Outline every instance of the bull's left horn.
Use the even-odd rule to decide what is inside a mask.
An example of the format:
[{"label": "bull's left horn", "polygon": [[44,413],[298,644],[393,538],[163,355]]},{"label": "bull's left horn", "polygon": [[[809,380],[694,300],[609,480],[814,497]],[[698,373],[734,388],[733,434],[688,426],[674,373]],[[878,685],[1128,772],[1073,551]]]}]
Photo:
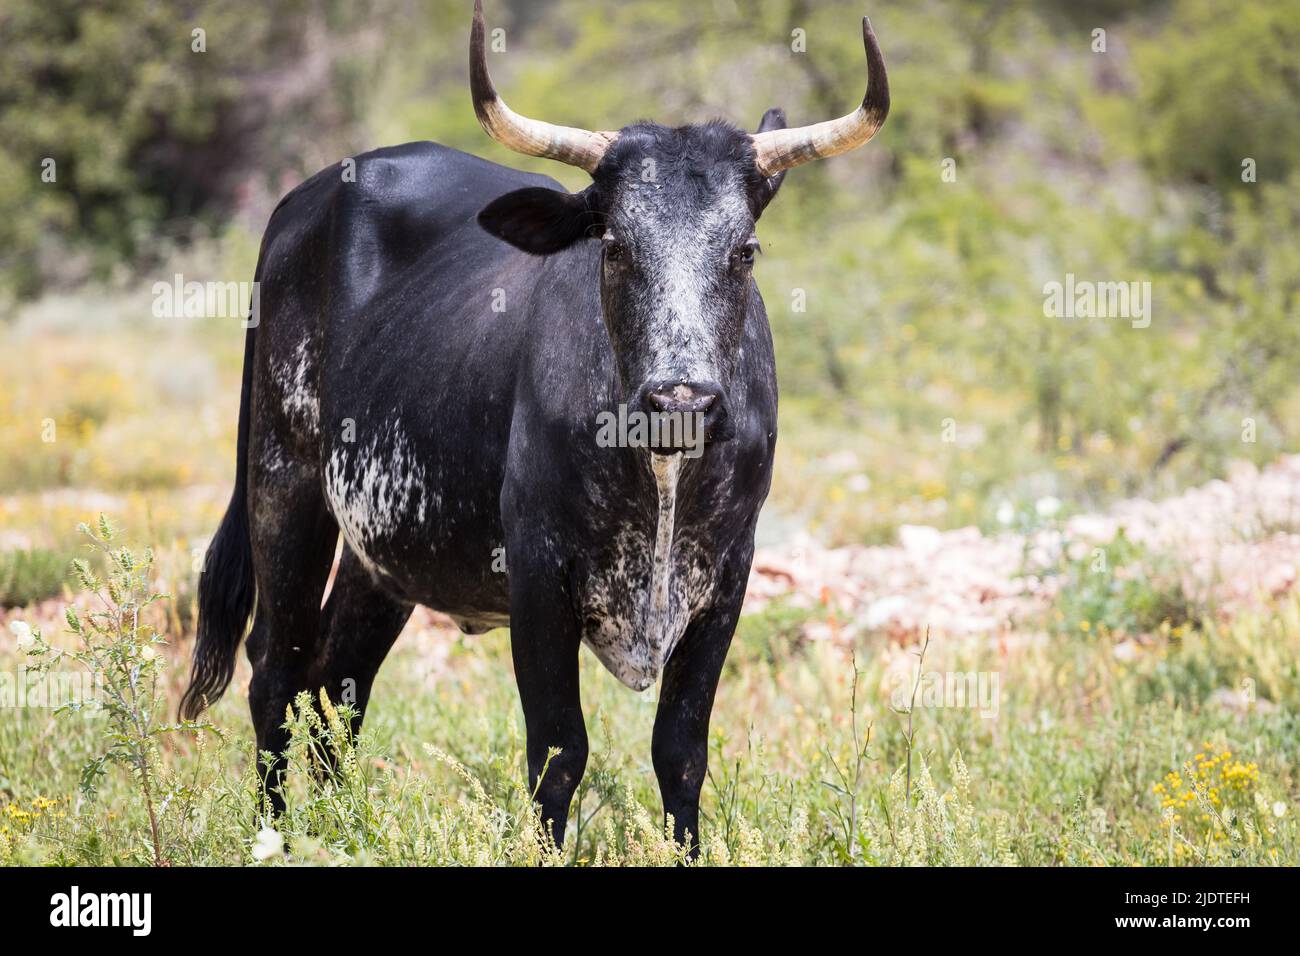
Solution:
[{"label": "bull's left horn", "polygon": [[775,130],[752,135],[756,166],[762,176],[767,177],[807,162],[841,154],[864,145],[880,130],[888,113],[890,101],[886,68],[882,54],[868,18],[863,17],[863,37],[868,68],[868,86],[861,105],[854,112],[840,118],[808,126]]},{"label": "bull's left horn", "polygon": [[479,122],[490,137],[510,149],[524,154],[557,160],[593,173],[609,146],[617,136],[617,132],[597,132],[552,124],[522,116],[509,108],[496,92],[487,68],[482,0],[475,0],[470,46],[470,77],[474,109]]}]

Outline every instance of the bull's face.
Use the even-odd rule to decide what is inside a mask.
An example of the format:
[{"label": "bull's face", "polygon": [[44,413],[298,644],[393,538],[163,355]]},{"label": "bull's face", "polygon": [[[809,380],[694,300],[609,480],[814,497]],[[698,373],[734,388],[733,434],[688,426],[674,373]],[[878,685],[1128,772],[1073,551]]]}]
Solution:
[{"label": "bull's face", "polygon": [[[593,186],[576,195],[543,189],[524,189],[496,199],[478,217],[485,229],[529,252],[548,255],[577,241],[588,241],[600,249],[600,299],[628,410],[648,416],[671,414],[682,427],[663,429],[660,434],[678,444],[654,445],[658,451],[674,451],[696,443],[701,433],[706,442],[726,441],[733,434],[727,398],[751,297],[755,292],[751,275],[759,248],[755,221],[778,187],[780,176],[767,180],[757,173],[749,134],[718,123],[672,129],[643,123],[623,129],[593,174]],[[767,122],[780,122],[777,112]]]},{"label": "bull's face", "polygon": [[757,177],[744,140],[729,128],[689,127],[678,130],[645,126],[627,129],[595,175],[603,213],[596,230],[601,248],[601,296],[604,315],[629,408],[646,414],[669,413],[695,416],[707,441],[723,441],[731,436],[728,394],[753,289],[752,271],[759,248],[755,234]]},{"label": "bull's face", "polygon": [[492,202],[479,215],[479,223],[489,232],[532,254],[549,255],[580,241],[600,242],[600,282],[603,311],[629,409],[647,414],[664,413],[697,416],[707,440],[722,441],[731,436],[728,392],[754,287],[751,271],[759,248],[753,227],[790,167],[847,151],[867,142],[884,122],[889,100],[887,77],[878,45],[864,17],[863,32],[868,64],[868,91],[857,111],[840,119],[789,130],[779,110],[770,110],[753,136],[723,122],[673,128],[642,122],[615,132],[598,132],[557,126],[515,114],[499,98],[487,73],[481,0],[477,0],[471,39],[471,81],[476,113],[486,132],[503,144],[529,155],[550,157],[582,168],[593,176],[593,185],[577,195],[536,187],[509,193]]}]

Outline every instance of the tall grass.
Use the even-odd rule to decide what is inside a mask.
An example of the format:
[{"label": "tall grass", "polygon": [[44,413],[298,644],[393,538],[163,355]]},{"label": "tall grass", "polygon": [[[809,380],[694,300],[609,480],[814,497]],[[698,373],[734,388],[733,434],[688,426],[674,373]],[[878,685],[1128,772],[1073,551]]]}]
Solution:
[{"label": "tall grass", "polygon": [[[778,607],[744,618],[717,697],[702,815],[702,865],[1267,864],[1300,864],[1300,835],[1296,823],[1300,607],[1290,601],[1265,617],[1195,627],[1178,639],[1160,635],[1134,659],[1116,657],[1113,641],[1078,631],[1001,646],[934,635],[923,663],[928,672],[997,671],[1002,689],[996,718],[982,718],[972,708],[927,705],[922,693],[905,713],[890,705],[892,648],[864,643],[853,649],[803,636],[823,612]],[[536,824],[526,784],[524,745],[505,632],[470,639],[428,626],[409,632],[381,674],[364,732],[353,738],[345,709],[302,696],[287,718],[291,733],[284,816],[262,818],[242,678],[210,716],[217,734],[147,723],[147,768],[135,758],[83,788],[84,769],[135,732],[108,717],[7,703],[0,711],[0,858],[5,863],[282,865],[319,864],[668,865],[682,860],[665,832],[648,752],[655,693],[629,693],[583,652],[584,707],[594,744],[565,847],[547,846]],[[99,635],[104,652],[137,661],[142,647],[156,647],[158,707],[174,710],[188,651],[189,633],[169,634],[165,601],[144,603],[118,591],[114,608],[138,607],[155,636],[142,643],[139,630]],[[29,657],[10,646],[0,653],[0,673],[13,676]],[[1248,679],[1253,696],[1237,709],[1215,702]],[[75,649],[81,637],[43,628],[50,650]],[[1194,769],[1226,752],[1203,778]]]}]

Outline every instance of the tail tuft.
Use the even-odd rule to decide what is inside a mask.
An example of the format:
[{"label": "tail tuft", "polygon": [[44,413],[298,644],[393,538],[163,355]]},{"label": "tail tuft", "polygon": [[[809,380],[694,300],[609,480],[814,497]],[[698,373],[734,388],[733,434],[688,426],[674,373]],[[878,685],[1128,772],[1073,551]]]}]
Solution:
[{"label": "tail tuft", "polygon": [[239,424],[236,482],[229,506],[207,551],[199,583],[199,617],[190,684],[181,700],[180,713],[184,720],[194,720],[223,694],[232,679],[238,649],[254,607],[256,592],[247,501],[247,456],[254,340],[254,328],[249,328],[246,339],[244,375]]},{"label": "tail tuft", "polygon": [[233,676],[236,655],[254,605],[256,589],[254,579],[246,502],[238,489],[208,550],[199,582],[199,619],[190,684],[182,699],[180,712],[183,719],[193,720],[224,693]]}]

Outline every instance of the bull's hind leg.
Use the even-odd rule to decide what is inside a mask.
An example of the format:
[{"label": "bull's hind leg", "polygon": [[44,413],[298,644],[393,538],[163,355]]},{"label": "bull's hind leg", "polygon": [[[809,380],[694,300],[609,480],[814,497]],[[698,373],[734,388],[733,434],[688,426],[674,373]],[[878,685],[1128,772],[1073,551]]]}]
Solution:
[{"label": "bull's hind leg", "polygon": [[345,546],[338,573],[324,610],[323,638],[308,676],[313,693],[323,688],[332,702],[349,704],[355,712],[352,730],[358,733],[378,670],[411,614],[414,606],[389,595],[379,587],[351,548]]},{"label": "bull's hind leg", "polygon": [[254,623],[246,647],[253,670],[249,699],[259,755],[259,765],[273,812],[283,811],[283,799],[279,793],[288,734],[284,728],[287,708],[299,692],[310,689],[308,679],[319,641],[322,599],[337,541],[338,529],[325,504],[315,464],[294,459],[285,448],[275,447],[272,435],[259,443],[255,438],[250,461],[253,480],[250,501],[250,531],[258,593]]}]

